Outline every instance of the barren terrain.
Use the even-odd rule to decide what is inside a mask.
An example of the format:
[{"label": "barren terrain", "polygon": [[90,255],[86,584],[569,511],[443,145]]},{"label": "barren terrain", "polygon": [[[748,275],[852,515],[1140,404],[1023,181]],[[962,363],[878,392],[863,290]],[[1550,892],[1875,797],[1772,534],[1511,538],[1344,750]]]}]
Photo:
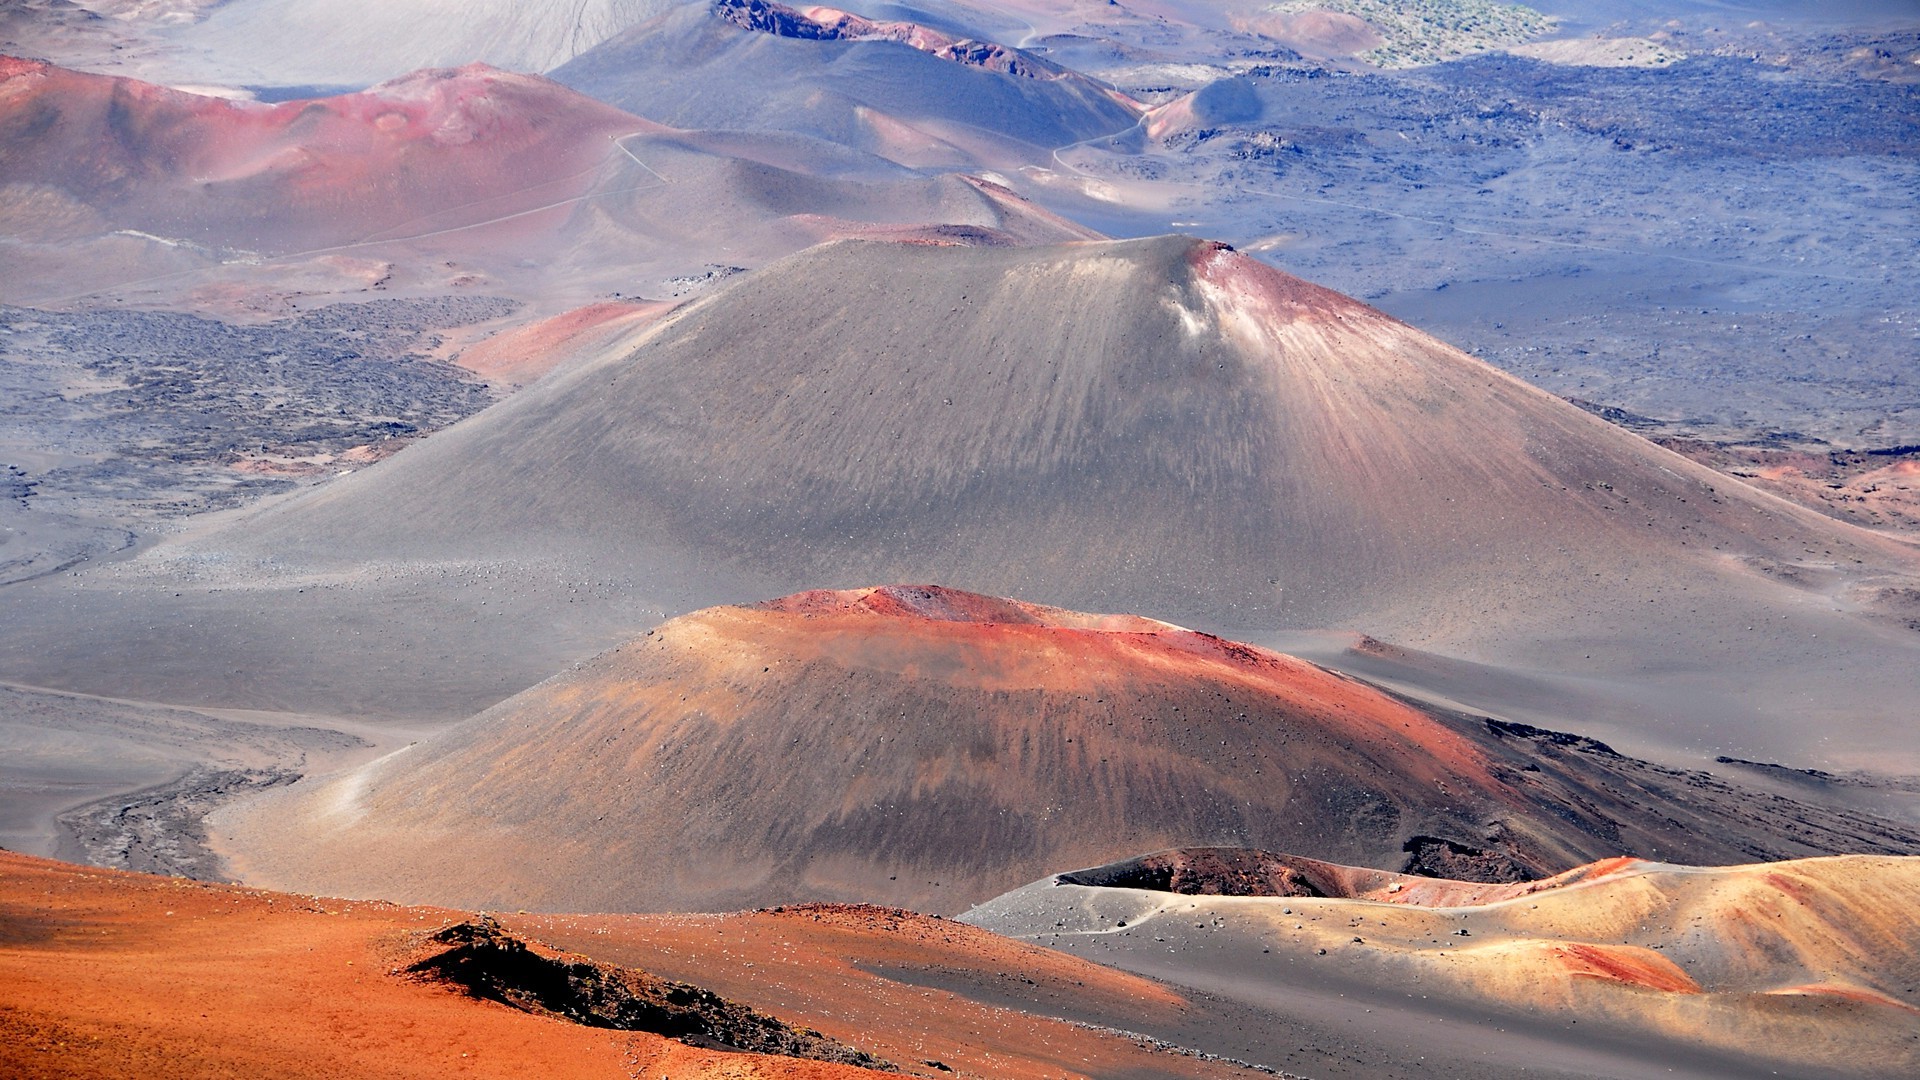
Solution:
[{"label": "barren terrain", "polygon": [[922,1076],[1901,1076],[1919,1071],[1914,852],[1920,851],[1920,608],[1919,11],[1869,0],[891,0],[816,6],[765,0],[11,0],[0,7],[0,837],[0,860],[0,1072],[7,1075],[855,1077],[864,1066]]},{"label": "barren terrain", "polygon": [[872,1075],[868,1070],[794,1058],[701,1049],[643,1030],[611,1030],[512,1007],[408,970],[448,948],[431,936],[462,918],[457,912],[335,901],[101,871],[0,853],[0,1057],[0,1069],[20,1078],[118,1075],[435,1077],[449,1075],[524,1077],[671,1075],[687,1077],[846,1077]]},{"label": "barren terrain", "polygon": [[[592,357],[386,461],[279,504],[67,578],[26,583],[9,598],[19,616],[0,638],[0,669],[18,681],[143,700],[446,720],[468,715],[676,612],[832,584],[918,579],[1081,609],[1129,611],[1265,644],[1298,629],[1347,629],[1505,669],[1462,704],[1553,729],[1569,726],[1520,684],[1542,678],[1583,701],[1585,731],[1630,749],[1775,760],[1816,768],[1905,768],[1912,755],[1903,690],[1919,638],[1872,606],[1912,585],[1912,549],[1762,494],[1508,377],[1381,314],[1220,247],[1173,238],[1046,248],[838,243],[726,282],[616,351]],[[232,677],[197,677],[181,656],[230,657]],[[1816,717],[1829,742],[1810,750],[1798,730]],[[105,671],[85,657],[106,646],[122,661]]]},{"label": "barren terrain", "polygon": [[1920,1062],[1920,1040],[1914,1036],[1916,956],[1907,914],[1919,870],[1914,859],[1840,858],[1707,869],[1623,859],[1588,867],[1560,879],[1499,888],[1381,875],[1349,877],[1344,887],[1282,896],[1224,896],[1097,884],[1109,871],[1092,870],[1043,881],[968,912],[964,921],[1281,1014],[1301,1007],[1302,986],[1339,990],[1344,1008],[1370,1036],[1443,1047],[1463,1008],[1490,1034],[1479,1046],[1490,1066],[1525,1064],[1610,1075],[1744,1076],[1775,1069],[1807,1076],[1901,1076]]},{"label": "barren terrain", "polygon": [[217,814],[214,844],[244,879],[288,888],[461,905],[621,911],[712,910],[813,900],[865,900],[952,914],[1053,866],[1106,861],[1140,851],[1202,843],[1277,848],[1372,867],[1502,882],[1542,877],[1599,857],[1633,854],[1704,863],[1848,852],[1920,853],[1920,827],[1763,791],[1622,756],[1598,741],[1489,719],[1423,710],[1350,679],[1286,656],[1135,617],[1088,615],[938,588],[893,586],[799,595],[752,608],[717,608],[676,619],[431,738],[330,778],[268,794]]}]

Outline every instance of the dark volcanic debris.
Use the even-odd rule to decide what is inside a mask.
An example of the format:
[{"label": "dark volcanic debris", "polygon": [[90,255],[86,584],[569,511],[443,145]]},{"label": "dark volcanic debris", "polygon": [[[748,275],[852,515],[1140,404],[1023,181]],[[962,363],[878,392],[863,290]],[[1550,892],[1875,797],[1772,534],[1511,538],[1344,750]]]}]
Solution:
[{"label": "dark volcanic debris", "polygon": [[4,377],[18,392],[2,410],[9,430],[44,436],[78,460],[40,470],[11,467],[7,476],[36,509],[160,518],[234,505],[250,497],[291,487],[295,478],[331,471],[330,462],[358,450],[362,464],[392,451],[389,442],[435,431],[482,408],[493,399],[487,388],[456,368],[424,357],[439,341],[435,330],[502,317],[518,307],[509,300],[474,297],[336,304],[290,318],[247,325],[176,312],[99,309],[71,312],[0,307],[0,357],[10,361]]},{"label": "dark volcanic debris", "polygon": [[484,915],[431,934],[423,948],[428,954],[409,964],[407,973],[532,1013],[551,1016],[588,1026],[654,1033],[702,1047],[804,1058],[884,1071],[898,1071],[894,1065],[808,1029],[795,1027],[702,988],[540,947],[509,934],[493,918]]}]

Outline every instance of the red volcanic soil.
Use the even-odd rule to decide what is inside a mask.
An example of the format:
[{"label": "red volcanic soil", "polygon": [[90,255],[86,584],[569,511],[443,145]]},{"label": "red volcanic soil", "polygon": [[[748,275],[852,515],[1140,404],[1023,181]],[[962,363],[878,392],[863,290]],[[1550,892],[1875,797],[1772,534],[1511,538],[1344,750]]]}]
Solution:
[{"label": "red volcanic soil", "polygon": [[1520,804],[1475,744],[1421,712],[1367,686],[1302,661],[1144,619],[1085,615],[936,588],[902,587],[801,595],[754,608],[715,608],[684,617],[522,694],[434,739],[236,821],[238,863],[263,882],[326,881],[326,891],[399,894],[496,906],[616,910],[709,910],[812,899],[869,899],[953,912],[1050,871],[1184,842],[1277,836],[1369,860],[1398,855],[1403,820],[1420,831],[1459,832],[1467,793],[1477,811]]},{"label": "red volcanic soil", "polygon": [[699,1049],[645,1032],[605,1030],[534,1015],[408,976],[402,969],[422,953],[425,935],[461,920],[459,913],[364,902],[342,902],[101,870],[0,853],[0,1073],[20,1080],[108,1076],[233,1077],[627,1077],[631,1076],[829,1078],[873,1075],[866,1070],[811,1061]]},{"label": "red volcanic soil", "polygon": [[[0,1075],[27,1080],[88,1077],[644,1077],[823,1080],[875,1075],[864,1069],[791,1057],[702,1049],[643,1031],[587,1026],[553,1014],[556,985],[521,975],[520,956],[564,966],[587,991],[676,980],[718,993],[718,1001],[683,992],[666,1000],[739,1012],[745,1005],[809,1043],[808,1028],[921,1076],[1056,1077],[1068,1066],[1078,1075],[1220,1077],[1244,1074],[1237,1066],[1163,1052],[1111,1028],[1169,1023],[1189,1007],[1185,998],[1159,984],[952,922],[870,907],[810,907],[736,915],[687,917],[511,916],[489,937],[527,951],[489,959],[441,940],[443,928],[487,926],[460,912],[316,898],[88,868],[0,852]],[[1054,1019],[1052,1013],[1092,1020],[1108,1030]]]},{"label": "red volcanic soil", "polygon": [[1851,523],[1912,538],[1920,537],[1920,448],[1904,447],[1867,452],[1818,448],[1785,449],[1707,442],[1695,439],[1665,438],[1655,440],[1661,445],[1695,461],[1737,477],[1754,486]]},{"label": "red volcanic soil", "polygon": [[677,305],[672,301],[611,301],[592,304],[495,335],[456,354],[452,362],[492,381],[524,386],[569,360],[608,349],[624,335],[646,328]]},{"label": "red volcanic soil", "polygon": [[1571,942],[1553,944],[1548,949],[1570,974],[1577,978],[1589,978],[1670,993],[1696,994],[1701,992],[1701,986],[1671,961],[1650,950]]},{"label": "red volcanic soil", "polygon": [[1243,1068],[1153,1050],[1110,1029],[1155,1030],[1177,1022],[1193,1008],[1185,997],[1156,982],[1015,941],[953,921],[867,905],[803,905],[728,915],[593,917],[525,915],[503,920],[515,933],[591,954],[607,962],[640,965],[666,977],[702,983],[731,999],[813,1028],[923,1075],[945,1074],[925,1063],[935,1061],[960,1074],[1001,1077],[1245,1075]]},{"label": "red volcanic soil", "polygon": [[[1307,850],[1345,863],[1510,883],[1630,849],[1709,861],[1822,846],[1911,851],[1920,841],[1888,825],[1758,797],[1630,760],[1591,740],[1433,713],[1303,660],[1138,617],[1093,615],[930,586],[806,592],[750,608],[716,607],[674,620],[418,744],[348,773],[265,796],[220,818],[218,845],[247,879],[280,887],[478,906],[614,911],[713,910],[798,901],[863,899],[952,912],[1064,867],[1097,865],[1138,852],[1199,845]],[[1396,879],[1341,885],[1342,895],[1389,887]]]},{"label": "red volcanic soil", "polygon": [[579,195],[611,153],[613,136],[664,129],[535,76],[509,74],[482,65],[417,72],[355,94],[270,105],[200,96],[129,79],[74,72],[36,61],[0,57],[0,182],[18,193],[49,190],[98,213],[109,225],[200,244],[281,253],[381,237],[400,237],[522,213]]}]

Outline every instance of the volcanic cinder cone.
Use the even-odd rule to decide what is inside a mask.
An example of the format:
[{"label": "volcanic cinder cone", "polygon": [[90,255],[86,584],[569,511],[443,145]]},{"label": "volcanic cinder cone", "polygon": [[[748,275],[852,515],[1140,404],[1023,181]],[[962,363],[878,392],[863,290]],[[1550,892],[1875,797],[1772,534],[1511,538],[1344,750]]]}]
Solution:
[{"label": "volcanic cinder cone", "polygon": [[1214,244],[1171,238],[1013,250],[841,242],[805,252],[675,315],[634,352],[606,356],[451,431],[394,463],[252,520],[222,539],[316,558],[547,553],[635,564],[648,549],[672,549],[794,584],[928,579],[1084,608],[1136,610],[1236,627],[1338,625],[1389,609],[1431,622],[1551,621],[1564,612],[1511,612],[1557,595],[1567,607],[1603,592],[1667,596],[1685,573],[1746,553],[1819,543],[1835,556],[1899,557],[1892,545],[1752,492],[1502,374],[1384,315]]},{"label": "volcanic cinder cone", "polygon": [[269,105],[186,93],[127,78],[71,71],[40,62],[0,57],[0,183],[17,206],[38,209],[38,228],[51,239],[107,228],[133,228],[183,242],[275,253],[424,231],[481,218],[525,212],[584,193],[609,151],[609,137],[664,129],[539,77],[513,74],[479,65],[416,72],[357,93]]},{"label": "volcanic cinder cone", "polygon": [[721,0],[683,6],[617,35],[551,72],[554,78],[589,95],[678,126],[783,131],[819,137],[916,166],[1007,166],[1046,159],[1053,148],[1128,131],[1143,109],[1114,89],[1014,48],[955,36],[911,23],[873,21],[830,8],[795,9],[762,0]]},{"label": "volcanic cinder cone", "polygon": [[[1920,690],[1920,638],[1852,616],[1850,592],[1870,574],[1913,567],[1913,551],[1717,476],[1370,309],[1213,243],[1165,238],[1029,248],[833,242],[747,275],[668,317],[636,345],[583,362],[383,464],[71,587],[52,582],[19,592],[23,615],[0,641],[0,669],[26,681],[165,700],[467,715],[667,615],[815,587],[921,580],[1078,609],[1142,612],[1261,643],[1290,628],[1342,627],[1504,668],[1579,674],[1611,726],[1713,752],[1824,765],[1840,753],[1915,754],[1909,703]],[[198,680],[181,660],[220,656],[221,678]],[[249,590],[179,589],[175,571]],[[1534,722],[1593,732],[1546,707]],[[1821,758],[1807,761],[1807,723],[1821,725]],[[86,620],[89,656],[75,654],[72,620]],[[150,606],[169,613],[162,641],[142,614]],[[104,671],[90,655],[110,645],[121,664]]]},{"label": "volcanic cinder cone", "polygon": [[677,0],[478,0],[451,6],[440,0],[231,0],[213,7],[205,21],[176,31],[175,38],[188,47],[172,63],[201,77],[259,85],[359,85],[414,68],[481,61],[513,71],[547,71],[625,29],[671,8]]},{"label": "volcanic cinder cone", "polygon": [[1307,662],[1138,617],[1087,615],[930,586],[800,594],[752,608],[718,608],[683,617],[536,687],[445,733],[319,785],[299,785],[230,816],[228,848],[249,880],[327,892],[546,910],[708,910],[809,900],[861,899],[952,912],[1036,876],[1036,867],[1080,865],[1187,843],[1274,847],[1396,870],[1413,858],[1499,880],[1543,874],[1600,856],[1642,851],[1706,861],[1841,850],[1920,851],[1920,837],[1883,823],[1751,795],[1623,758],[1598,743],[1435,715]]},{"label": "volcanic cinder cone", "polygon": [[[344,287],[502,292],[559,308],[640,291],[680,296],[711,274],[737,273],[833,238],[858,237],[946,244],[1054,243],[1097,237],[980,176],[928,176],[844,147],[790,134],[678,131],[634,116],[545,79],[474,66],[417,71],[358,92],[268,104],[189,92],[0,56],[0,251],[20,269],[0,284],[0,297],[32,303],[71,302],[101,288],[132,288],[146,300],[221,283],[240,294],[306,272]],[[382,259],[398,264],[363,278]]]}]

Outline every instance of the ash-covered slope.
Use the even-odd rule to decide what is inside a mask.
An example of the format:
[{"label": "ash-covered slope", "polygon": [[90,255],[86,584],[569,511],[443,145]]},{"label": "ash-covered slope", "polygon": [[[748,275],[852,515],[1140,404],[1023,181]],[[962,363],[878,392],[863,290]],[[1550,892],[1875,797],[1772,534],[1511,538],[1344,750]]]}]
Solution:
[{"label": "ash-covered slope", "polygon": [[292,788],[226,815],[223,844],[247,879],[303,890],[545,910],[708,910],[799,901],[856,899],[953,912],[1033,877],[1037,866],[1079,865],[1187,843],[1275,847],[1391,869],[1449,870],[1498,881],[1541,876],[1597,857],[1632,852],[1705,862],[1853,850],[1920,851],[1920,834],[1863,816],[1817,810],[1623,758],[1600,745],[1431,713],[1301,660],[1135,617],[1086,615],[930,586],[804,593],[751,608],[715,608],[674,620],[415,746],[317,785]]},{"label": "ash-covered slope", "polygon": [[0,58],[0,182],[8,192],[1,233],[25,233],[44,243],[122,229],[150,234],[170,243],[278,254],[396,234],[453,208],[476,207],[467,220],[527,211],[583,193],[611,152],[609,138],[664,129],[540,78],[477,66],[416,72],[358,93],[269,105],[196,95],[131,79],[72,71],[35,61]]},{"label": "ash-covered slope", "polygon": [[219,542],[312,559],[489,555],[535,551],[644,566],[658,549],[725,568],[799,587],[926,578],[1080,608],[1147,611],[1215,627],[1434,625],[1566,624],[1607,599],[1683,601],[1682,586],[1741,555],[1901,558],[1894,545],[1750,491],[1508,377],[1384,315],[1214,244],[1170,238],[1017,250],[840,242],[806,252],[677,313],[635,351],[591,362],[376,470],[231,529]]},{"label": "ash-covered slope", "polygon": [[1005,46],[958,38],[910,23],[878,23],[829,8],[795,9],[758,0],[686,5],[622,33],[552,72],[555,79],[595,97],[676,126],[792,132],[816,136],[912,165],[1010,164],[1040,158],[1056,147],[1128,130],[1141,109],[1114,89]]},{"label": "ash-covered slope", "polygon": [[171,38],[192,52],[176,63],[206,79],[272,86],[303,85],[344,86],[374,82],[411,69],[482,62],[515,71],[544,72],[630,27],[671,8],[677,0],[465,0],[457,5],[438,0],[230,0],[214,9],[204,21],[176,32]]},{"label": "ash-covered slope", "polygon": [[[124,565],[15,593],[20,617],[0,640],[0,669],[20,680],[158,700],[440,715],[470,713],[668,615],[807,588],[921,579],[1085,610],[1138,611],[1264,643],[1286,629],[1340,627],[1478,661],[1490,675],[1455,698],[1501,710],[1504,671],[1580,677],[1577,700],[1552,685],[1519,714],[1543,726],[1568,727],[1563,705],[1673,746],[1823,767],[1914,757],[1909,703],[1920,690],[1920,637],[1852,613],[1872,577],[1913,567],[1912,550],[1745,488],[1507,376],[1378,312],[1212,243],[1166,238],[1034,248],[845,242],[821,246],[729,283],[665,319],[632,349],[586,361],[378,466]],[[70,643],[75,619],[122,663],[105,672]],[[219,658],[217,679],[194,656]]]},{"label": "ash-covered slope", "polygon": [[31,303],[62,302],[104,287],[130,290],[148,303],[283,287],[311,293],[322,282],[353,291],[503,292],[562,309],[613,295],[677,296],[715,272],[739,272],[835,237],[878,237],[961,243],[1054,243],[1097,235],[1033,206],[998,184],[962,175],[924,176],[881,158],[795,135],[679,131],[632,116],[543,79],[480,67],[416,72],[362,92],[269,105],[190,94],[148,83],[0,57],[0,258],[19,270],[0,283],[0,298]]},{"label": "ash-covered slope", "polygon": [[[457,1075],[483,1080],[580,1080],[672,1075],[687,1080],[871,1080],[899,1072],[870,1056],[695,985],[576,953],[564,953],[506,932],[486,915],[464,922],[458,912],[336,902],[144,874],[115,872],[0,852],[0,1073],[15,1080],[128,1076],[313,1078],[355,1077],[418,1080]],[[1124,985],[1127,976],[1056,957],[1055,969],[1098,973]],[[626,920],[592,918],[585,929],[602,937]],[[1002,941],[1000,955],[1020,959],[1041,951]]]}]

